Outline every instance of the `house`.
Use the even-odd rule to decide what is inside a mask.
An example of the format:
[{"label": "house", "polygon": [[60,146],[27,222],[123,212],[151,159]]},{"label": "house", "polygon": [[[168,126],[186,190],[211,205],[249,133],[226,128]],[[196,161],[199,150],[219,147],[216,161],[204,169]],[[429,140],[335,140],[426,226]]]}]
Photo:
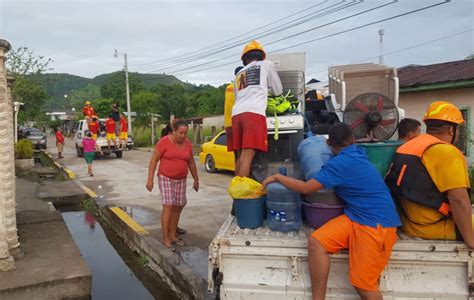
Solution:
[{"label": "house", "polygon": [[460,108],[466,121],[465,125],[461,129],[461,137],[457,145],[466,155],[471,165],[474,164],[474,152],[472,148],[474,136],[474,63],[474,59],[426,65],[409,65],[398,69],[399,84],[400,88],[399,103],[400,107],[405,110],[406,117],[422,120],[425,111],[429,104],[435,101],[442,100],[449,101]]}]

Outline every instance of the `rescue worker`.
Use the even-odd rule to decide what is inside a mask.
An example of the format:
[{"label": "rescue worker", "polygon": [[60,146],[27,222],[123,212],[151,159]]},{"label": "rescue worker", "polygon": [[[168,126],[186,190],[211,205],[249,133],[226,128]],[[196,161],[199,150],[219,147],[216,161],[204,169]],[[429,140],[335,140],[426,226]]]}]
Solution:
[{"label": "rescue worker", "polygon": [[425,239],[446,240],[463,240],[469,248],[474,248],[474,237],[472,225],[471,203],[469,197],[470,185],[469,181],[467,163],[462,152],[454,145],[459,137],[459,127],[464,121],[461,111],[451,103],[444,101],[436,101],[429,106],[424,116],[423,120],[426,125],[426,134],[422,134],[399,147],[393,159],[391,168],[386,178],[386,182],[398,204],[402,223],[402,230],[408,235]]},{"label": "rescue worker", "polygon": [[308,238],[308,258],[312,287],[313,299],[325,299],[326,287],[330,268],[329,253],[336,253],[343,249],[349,249],[349,279],[362,299],[382,299],[382,295],[378,289],[380,275],[389,261],[392,248],[397,239],[396,229],[400,222],[393,199],[379,172],[369,160],[364,149],[354,144],[354,138],[349,125],[341,122],[330,127],[327,143],[336,156],[332,158],[315,174],[306,182],[279,174],[270,176],[263,182],[265,186],[272,182],[278,182],[291,189],[302,194],[310,194],[324,188],[333,188],[336,193],[345,203],[344,214],[333,219],[316,230]]},{"label": "rescue worker", "polygon": [[[233,81],[227,85],[225,91],[224,115],[224,125],[226,134],[227,148],[228,153],[233,151],[232,126],[232,109],[235,103],[234,83]],[[243,69],[243,66],[238,66],[234,71],[234,76],[236,76],[239,71]]]},{"label": "rescue worker", "polygon": [[120,148],[126,148],[128,139],[128,123],[126,118],[124,114],[122,113],[120,117],[120,129],[119,138]]},{"label": "rescue worker", "polygon": [[92,135],[92,139],[97,140],[97,136],[99,131],[99,124],[98,117],[96,116],[92,116],[92,120],[89,122],[88,123],[88,128]]},{"label": "rescue worker", "polygon": [[106,131],[106,137],[107,143],[109,150],[111,147],[111,141],[113,141],[114,147],[114,149],[117,148],[116,133],[115,128],[115,122],[113,119],[111,113],[105,123]]},{"label": "rescue worker", "polygon": [[86,100],[85,105],[82,110],[84,117],[91,117],[95,115],[97,115],[94,109],[91,105],[91,102]]},{"label": "rescue worker", "polygon": [[266,110],[267,106],[268,90],[274,95],[280,95],[282,92],[282,85],[280,79],[272,62],[265,60],[266,56],[265,52],[261,44],[254,40],[245,46],[241,58],[245,67],[238,73],[234,81],[235,100],[235,104],[232,110],[232,127],[233,151],[241,151],[236,163],[235,174],[239,176],[249,177],[251,165],[253,159],[257,151],[268,152],[268,138],[266,122]]},{"label": "rescue worker", "polygon": [[409,118],[405,118],[400,121],[400,122],[397,129],[398,131],[398,139],[401,141],[406,142],[415,138],[421,134],[421,123],[417,120]]}]

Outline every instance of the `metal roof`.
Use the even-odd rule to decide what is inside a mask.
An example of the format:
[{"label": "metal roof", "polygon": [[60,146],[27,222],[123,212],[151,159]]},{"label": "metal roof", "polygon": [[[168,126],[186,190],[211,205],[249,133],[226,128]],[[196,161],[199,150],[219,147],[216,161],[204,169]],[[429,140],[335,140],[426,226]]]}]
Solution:
[{"label": "metal roof", "polygon": [[462,60],[429,65],[409,65],[398,69],[398,73],[400,88],[415,87],[423,85],[428,85],[442,83],[461,81],[470,80],[474,80],[474,59]]}]

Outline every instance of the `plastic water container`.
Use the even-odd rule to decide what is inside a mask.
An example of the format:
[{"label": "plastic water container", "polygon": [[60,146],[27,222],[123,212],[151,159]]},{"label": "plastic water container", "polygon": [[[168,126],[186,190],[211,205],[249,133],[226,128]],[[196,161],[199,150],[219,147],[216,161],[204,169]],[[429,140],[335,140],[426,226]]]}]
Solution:
[{"label": "plastic water container", "polygon": [[328,205],[320,203],[310,203],[303,201],[302,204],[303,207],[304,223],[309,226],[316,229],[320,227],[332,219],[344,213],[344,205]]},{"label": "plastic water container", "polygon": [[289,189],[279,183],[272,183],[267,186],[267,197],[266,201],[267,219],[267,225],[271,230],[283,232],[295,231],[299,230],[302,224],[301,211],[301,196],[300,194]]},{"label": "plastic water container", "polygon": [[248,228],[252,229],[260,227],[264,224],[263,223],[265,212],[265,203],[266,197],[259,197],[261,198],[249,199],[234,199],[234,207],[235,215],[237,223],[240,228]]},{"label": "plastic water container", "polygon": [[382,141],[384,142],[368,143],[358,143],[357,145],[364,148],[369,159],[384,178],[392,161],[394,155],[398,147],[404,143],[401,141]]},{"label": "plastic water container", "polygon": [[327,145],[326,138],[322,136],[312,136],[302,141],[298,147],[298,152],[302,169],[303,169],[305,180],[309,180],[313,175],[317,173],[326,162],[334,156],[334,155],[329,146]]}]

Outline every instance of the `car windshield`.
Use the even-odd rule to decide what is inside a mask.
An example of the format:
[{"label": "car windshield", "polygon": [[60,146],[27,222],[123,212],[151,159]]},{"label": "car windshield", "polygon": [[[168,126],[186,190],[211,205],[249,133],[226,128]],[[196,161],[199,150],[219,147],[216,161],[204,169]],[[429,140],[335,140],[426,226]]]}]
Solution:
[{"label": "car windshield", "polygon": [[37,130],[30,130],[27,135],[30,136],[43,136],[43,133],[41,131]]}]

